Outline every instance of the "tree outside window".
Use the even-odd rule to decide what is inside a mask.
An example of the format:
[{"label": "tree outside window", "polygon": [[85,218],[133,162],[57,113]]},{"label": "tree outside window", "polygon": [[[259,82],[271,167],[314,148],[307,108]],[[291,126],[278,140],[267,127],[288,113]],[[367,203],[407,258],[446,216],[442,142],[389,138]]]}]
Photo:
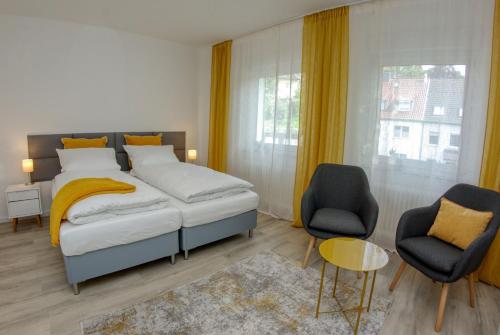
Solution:
[{"label": "tree outside window", "polygon": [[277,84],[275,77],[260,78],[259,83],[259,103],[257,123],[256,141],[263,143],[272,144],[289,145],[296,146],[298,142],[299,116],[300,100],[300,73],[295,74],[279,76]]}]

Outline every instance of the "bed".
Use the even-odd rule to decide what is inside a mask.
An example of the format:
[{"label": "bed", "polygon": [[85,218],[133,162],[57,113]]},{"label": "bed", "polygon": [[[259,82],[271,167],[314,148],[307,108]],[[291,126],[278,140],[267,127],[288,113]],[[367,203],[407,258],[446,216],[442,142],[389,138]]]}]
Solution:
[{"label": "bed", "polygon": [[189,250],[221,239],[248,231],[249,237],[251,238],[257,222],[257,207],[259,199],[258,195],[251,191],[245,191],[238,194],[221,198],[192,203],[186,203],[174,197],[170,197],[172,205],[179,209],[182,215],[182,226],[180,230],[180,248],[184,253],[184,258],[188,260],[189,254]]},{"label": "bed", "polygon": [[[131,174],[171,196],[171,203],[181,211],[183,217],[180,235],[180,247],[184,252],[185,259],[187,259],[191,249],[237,234],[248,231],[250,238],[256,225],[257,213],[256,209],[259,201],[259,196],[250,189],[254,186],[244,180],[200,166],[179,162],[172,152],[168,152],[168,148],[158,149],[126,146],[125,150],[129,152],[133,167]],[[171,160],[164,157],[171,156]]]},{"label": "bed", "polygon": [[[179,230],[182,218],[179,210],[175,207],[171,206],[163,208],[105,218],[99,221],[85,224],[73,224],[67,221],[61,226],[60,235],[60,246],[65,265],[67,279],[72,287],[75,295],[79,293],[79,283],[86,280],[162,258],[170,257],[171,262],[175,263],[175,256],[179,251]],[[87,138],[108,137],[107,146],[115,149],[117,161],[120,165],[122,170],[128,170],[128,159],[122,147],[123,143],[123,133],[84,133],[74,134],[28,135],[28,147],[29,157],[33,159],[35,170],[31,175],[31,181],[51,181],[61,174],[61,168],[56,149],[62,149],[61,137]],[[184,140],[185,136],[184,132],[164,132],[163,141],[167,144],[173,144],[177,147],[175,152],[179,160],[183,161],[185,153]],[[122,172],[117,172],[123,174],[124,179],[133,178]],[[147,135],[152,133],[131,133],[127,134]]]},{"label": "bed", "polygon": [[[184,252],[184,258],[188,258],[189,250],[227,237],[245,232],[251,237],[257,221],[257,207],[259,199],[258,195],[248,189],[243,189],[234,194],[230,192],[223,197],[214,199],[207,198],[193,203],[183,201],[170,194],[164,194],[170,199],[171,207],[145,213],[132,214],[125,216],[107,218],[94,224],[78,225],[68,222],[62,225],[60,232],[61,248],[64,258],[68,282],[72,285],[76,295],[79,291],[78,284],[85,280],[161,258],[170,256],[172,263],[181,248]],[[129,157],[124,149],[124,134],[137,135],[153,135],[162,133],[162,145],[173,145],[173,152],[179,162],[185,162],[185,132],[121,132],[119,133],[88,133],[41,135],[28,135],[29,158],[33,159],[35,168],[31,176],[31,181],[45,181],[52,180],[61,173],[61,168],[56,149],[62,149],[61,137],[86,138],[108,137],[107,147],[114,148],[116,155],[116,160],[125,174],[129,171]],[[154,231],[154,235],[141,236],[137,238],[145,227]],[[140,224],[141,230],[133,230]],[[129,236],[137,236],[133,239],[128,239]],[[117,230],[123,233],[116,235]]]}]

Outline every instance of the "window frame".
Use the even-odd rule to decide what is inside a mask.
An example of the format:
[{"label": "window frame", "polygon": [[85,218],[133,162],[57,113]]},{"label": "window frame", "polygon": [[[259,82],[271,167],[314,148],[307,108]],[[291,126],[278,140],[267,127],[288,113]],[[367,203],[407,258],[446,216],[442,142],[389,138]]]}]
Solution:
[{"label": "window frame", "polygon": [[[437,146],[439,145],[440,139],[440,132],[438,131],[433,131],[429,130],[428,137],[428,145]],[[432,137],[436,137],[437,141],[437,143],[433,143],[431,142],[431,138],[434,138]]]},{"label": "window frame", "polygon": [[[266,79],[277,78],[276,87],[279,85],[280,77],[267,76],[258,78],[258,105],[256,126],[255,133],[255,142],[256,146],[265,149],[278,148],[282,148],[283,151],[296,152],[299,140],[300,114],[300,99],[301,77],[301,72],[292,73],[292,76],[286,75],[291,86],[294,81],[299,81],[299,99],[297,108],[299,128],[297,126],[297,134],[296,143],[278,143],[273,139],[270,143],[265,141],[265,123],[266,121],[264,116],[265,102],[265,91]],[[295,128],[292,128],[292,115],[290,111],[290,117],[287,122],[288,126],[289,142],[293,141],[292,135]],[[278,96],[278,88],[275,89],[275,99],[277,102]],[[275,116],[277,104],[276,101],[273,108]],[[274,132],[276,132],[277,127],[274,122]],[[259,131],[259,124],[261,124],[261,128]],[[294,76],[299,76],[296,80]],[[288,105],[291,106],[292,102]],[[259,133],[260,135],[260,141],[259,138]],[[291,96],[289,98],[291,101]]]},{"label": "window frame", "polygon": [[[444,106],[435,106],[437,105],[433,106],[433,111],[432,115],[435,116],[444,116],[446,114]],[[438,111],[440,112],[435,112]]]},{"label": "window frame", "polygon": [[[463,123],[465,114],[469,115],[469,111],[470,107],[467,103],[469,77],[473,67],[468,60],[461,57],[445,58],[441,56],[436,57],[442,61],[427,56],[428,61],[419,59],[419,61],[412,61],[412,57],[407,58],[406,61],[402,61],[396,57],[399,54],[390,52],[383,55],[378,73],[377,96],[377,102],[374,106],[377,111],[377,117],[376,122],[378,123],[376,141],[373,146],[375,147],[374,152],[378,168],[391,168],[390,158],[394,156],[379,153],[380,143],[381,145],[380,136],[381,131],[380,124],[381,120],[406,121],[403,119],[382,119],[382,113],[385,106],[383,97],[384,69],[388,67],[399,67],[419,65],[424,66],[432,65],[433,66],[441,66],[445,65],[456,66],[463,66],[465,70],[465,75],[463,76],[464,84],[464,90],[462,98],[460,102],[462,112],[460,116],[460,121],[459,125],[461,129],[460,136],[462,136],[463,128]],[[418,165],[424,163],[427,165],[430,163],[440,165],[433,168],[436,168],[446,165],[444,162],[440,162],[425,160],[423,156],[419,158],[412,158],[400,159],[408,164],[414,164]],[[426,138],[424,132],[420,136],[420,153],[426,145],[433,147],[439,146],[442,134],[438,135],[438,144],[426,144]],[[423,128],[427,121],[421,123]],[[446,114],[446,109],[444,109],[444,117]],[[460,144],[458,150],[462,149]]]},{"label": "window frame", "polygon": [[[461,142],[461,135],[459,132],[458,134],[450,133],[449,144],[450,147],[459,148],[460,148]],[[452,138],[455,138],[457,142],[456,142],[457,144],[452,143]]]},{"label": "window frame", "polygon": [[409,138],[409,135],[410,127],[405,125],[394,125],[393,128],[393,138],[402,139]]},{"label": "window frame", "polygon": [[[414,107],[413,101],[410,99],[402,99],[398,101],[398,106],[397,108],[399,112],[411,112],[413,109],[413,105]],[[401,103],[404,102],[409,107],[406,109],[401,109]]]}]

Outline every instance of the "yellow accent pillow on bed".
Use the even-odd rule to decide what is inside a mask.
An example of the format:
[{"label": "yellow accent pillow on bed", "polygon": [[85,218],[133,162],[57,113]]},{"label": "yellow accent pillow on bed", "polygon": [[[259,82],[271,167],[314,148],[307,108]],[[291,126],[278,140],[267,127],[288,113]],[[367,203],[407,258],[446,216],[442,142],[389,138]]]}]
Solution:
[{"label": "yellow accent pillow on bed", "polygon": [[98,138],[86,139],[88,138],[61,138],[61,142],[63,143],[65,149],[88,148],[105,148],[108,141],[107,135],[102,137]]},{"label": "yellow accent pillow on bed", "polygon": [[128,135],[126,134],[124,135],[126,144],[129,145],[161,145],[162,143],[162,135],[161,133],[157,135],[147,135],[143,136],[135,135]]},{"label": "yellow accent pillow on bed", "polygon": [[483,212],[464,207],[443,197],[441,200],[440,208],[433,224],[427,234],[429,236],[433,236],[456,246],[464,250],[482,233],[483,233],[493,216],[493,212]]}]

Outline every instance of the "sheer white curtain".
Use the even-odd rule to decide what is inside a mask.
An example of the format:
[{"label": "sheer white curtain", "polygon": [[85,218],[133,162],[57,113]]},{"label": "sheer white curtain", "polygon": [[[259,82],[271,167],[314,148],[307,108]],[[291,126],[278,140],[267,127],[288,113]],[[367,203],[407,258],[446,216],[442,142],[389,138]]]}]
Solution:
[{"label": "sheer white curtain", "polygon": [[302,19],[292,22],[274,27],[233,41],[232,50],[230,127],[228,161],[228,172],[249,181],[255,185],[255,190],[260,196],[259,209],[272,215],[291,220],[293,216],[292,208],[299,116]]},{"label": "sheer white curtain", "polygon": [[347,129],[344,163],[362,166],[368,174],[373,192],[381,208],[374,241],[393,249],[396,227],[401,214],[408,209],[431,204],[448,188],[459,182],[477,184],[480,170],[488,94],[494,0],[380,0],[350,7],[350,63]]}]

